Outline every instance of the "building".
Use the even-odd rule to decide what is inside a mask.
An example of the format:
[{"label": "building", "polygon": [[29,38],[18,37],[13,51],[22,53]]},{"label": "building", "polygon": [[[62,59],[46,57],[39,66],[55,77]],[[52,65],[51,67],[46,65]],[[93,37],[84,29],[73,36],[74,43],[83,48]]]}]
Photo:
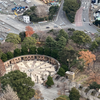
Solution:
[{"label": "building", "polygon": [[75,79],[75,73],[70,71],[66,71],[66,77],[67,75],[68,79],[73,80]]},{"label": "building", "polygon": [[23,21],[26,23],[30,23],[30,17],[28,16],[23,16]]},{"label": "building", "polygon": [[91,2],[95,4],[99,4],[100,2],[100,0],[92,0]]}]

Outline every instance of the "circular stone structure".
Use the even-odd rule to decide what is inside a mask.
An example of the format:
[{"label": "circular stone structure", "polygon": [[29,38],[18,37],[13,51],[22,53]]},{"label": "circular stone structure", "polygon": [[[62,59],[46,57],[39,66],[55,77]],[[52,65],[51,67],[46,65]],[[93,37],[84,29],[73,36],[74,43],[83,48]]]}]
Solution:
[{"label": "circular stone structure", "polygon": [[31,77],[32,81],[34,81],[36,83],[41,83],[41,84],[46,80],[47,80],[48,75],[52,75],[51,76],[55,75],[55,73],[59,70],[60,66],[60,63],[55,59],[51,57],[43,55],[22,55],[24,56],[19,56],[9,60],[5,62],[4,61],[5,68],[6,70],[4,74],[6,73],[6,74],[11,71],[18,70],[22,71],[20,72],[24,72],[28,75],[27,76]]}]

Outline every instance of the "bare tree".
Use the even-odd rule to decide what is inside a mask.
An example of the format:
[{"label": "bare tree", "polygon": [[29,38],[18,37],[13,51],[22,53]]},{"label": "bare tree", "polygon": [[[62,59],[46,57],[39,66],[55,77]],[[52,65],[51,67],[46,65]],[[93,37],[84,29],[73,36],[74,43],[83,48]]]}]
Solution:
[{"label": "bare tree", "polygon": [[45,99],[42,97],[42,94],[40,90],[38,89],[36,89],[35,92],[34,98],[37,100],[41,99],[41,100]]},{"label": "bare tree", "polygon": [[9,86],[11,85],[7,85],[5,88],[4,92],[3,90],[3,95],[0,99],[1,100],[20,100],[17,95],[17,93],[13,91],[13,89]]},{"label": "bare tree", "polygon": [[36,12],[35,12],[38,17],[43,18],[47,16],[48,16],[48,12],[49,12],[48,8],[44,5],[38,5],[36,8]]},{"label": "bare tree", "polygon": [[3,52],[6,53],[9,51],[13,50],[14,48],[14,44],[9,42],[6,42],[2,44],[1,43],[0,47]]}]

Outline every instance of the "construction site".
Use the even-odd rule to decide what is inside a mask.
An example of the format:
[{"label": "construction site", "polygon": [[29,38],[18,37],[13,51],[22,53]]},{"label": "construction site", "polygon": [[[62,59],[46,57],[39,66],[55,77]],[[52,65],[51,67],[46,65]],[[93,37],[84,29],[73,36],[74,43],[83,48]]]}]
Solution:
[{"label": "construction site", "polygon": [[58,5],[59,0],[40,0],[42,1],[46,4],[50,3],[52,5],[57,3]]}]

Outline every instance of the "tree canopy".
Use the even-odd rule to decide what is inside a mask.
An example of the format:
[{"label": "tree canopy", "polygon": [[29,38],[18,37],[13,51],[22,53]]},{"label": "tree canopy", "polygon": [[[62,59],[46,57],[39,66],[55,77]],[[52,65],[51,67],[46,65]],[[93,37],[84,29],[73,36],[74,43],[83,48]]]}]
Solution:
[{"label": "tree canopy", "polygon": [[77,3],[77,0],[64,0],[63,10],[65,11],[67,16],[70,21],[70,22],[74,22],[74,19],[76,11],[79,9],[80,3],[81,2]]},{"label": "tree canopy", "polygon": [[1,58],[3,62],[7,61],[7,56],[4,52],[1,57]]},{"label": "tree canopy", "polygon": [[50,86],[55,84],[54,83],[52,77],[49,75],[47,79],[46,85],[49,87],[52,87]]},{"label": "tree canopy", "polygon": [[58,37],[57,35],[57,40],[59,40],[59,38],[63,36],[65,38],[67,39],[65,40],[68,40],[68,36],[67,32],[65,32],[62,28],[59,32]]},{"label": "tree canopy", "polygon": [[72,36],[71,39],[76,43],[80,45],[82,45],[83,43],[83,45],[87,43],[90,43],[91,42],[91,38],[85,33],[83,31],[79,31],[78,30],[74,31]]},{"label": "tree canopy", "polygon": [[20,56],[21,54],[21,50],[17,48],[14,50],[14,57]]},{"label": "tree canopy", "polygon": [[6,53],[7,57],[8,60],[12,58],[13,58],[13,53],[12,52],[8,52]]},{"label": "tree canopy", "polygon": [[69,97],[70,100],[79,100],[80,96],[79,92],[75,87],[73,89],[72,87]]},{"label": "tree canopy", "polygon": [[86,67],[89,63],[91,63],[96,60],[96,56],[93,54],[88,50],[86,51],[80,51],[79,54],[80,55],[79,59],[83,59],[85,63]]},{"label": "tree canopy", "polygon": [[4,96],[0,97],[0,100],[19,100],[19,99],[16,92],[14,92],[10,85],[6,85],[8,86],[5,86],[5,90],[3,90],[3,95]]},{"label": "tree canopy", "polygon": [[21,43],[23,41],[26,36],[25,31],[19,33],[19,37],[21,38]]},{"label": "tree canopy", "polygon": [[15,44],[17,44],[21,42],[21,39],[18,34],[11,33],[10,32],[7,36],[5,41],[7,42],[11,42]]},{"label": "tree canopy", "polygon": [[21,45],[23,47],[25,47],[29,49],[31,47],[35,46],[36,42],[36,39],[33,37],[25,37]]},{"label": "tree canopy", "polygon": [[66,46],[66,37],[65,39],[62,35],[57,42],[57,49],[60,50]]},{"label": "tree canopy", "polygon": [[26,32],[25,30],[26,37],[30,37],[34,32],[32,27],[28,26],[26,26]]},{"label": "tree canopy", "polygon": [[26,75],[26,73],[21,72],[19,70],[13,71],[12,71],[7,74],[6,74],[0,78],[0,79],[2,86],[3,90],[8,83],[13,89],[13,90],[17,92],[18,96],[20,99],[21,100],[28,100],[32,98],[34,96],[35,92],[33,88],[32,88],[34,85],[34,83],[31,79],[31,78]]},{"label": "tree canopy", "polygon": [[65,74],[65,70],[61,67],[60,67],[58,72],[56,73],[59,74],[60,76],[64,76]]},{"label": "tree canopy", "polygon": [[64,64],[68,65],[68,68],[70,68],[72,64],[72,61],[73,63],[76,58],[76,51],[74,50],[68,50],[66,47],[60,51],[59,54],[59,60],[60,60],[62,64]]},{"label": "tree canopy", "polygon": [[51,37],[49,35],[46,39],[45,43],[45,47],[52,49],[55,49],[56,47],[56,41]]}]

